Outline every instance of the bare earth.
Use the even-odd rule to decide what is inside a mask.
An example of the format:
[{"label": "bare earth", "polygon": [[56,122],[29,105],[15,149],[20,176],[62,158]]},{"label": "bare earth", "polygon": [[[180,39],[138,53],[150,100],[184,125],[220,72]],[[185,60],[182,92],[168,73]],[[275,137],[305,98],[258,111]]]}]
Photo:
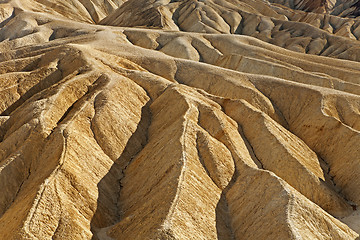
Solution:
[{"label": "bare earth", "polygon": [[258,240],[273,239],[358,239],[360,231],[360,89],[360,3],[356,0],[67,0],[2,0],[0,4],[0,239],[90,239],[99,240],[124,239],[128,240],[161,239],[177,240],[220,239]]}]

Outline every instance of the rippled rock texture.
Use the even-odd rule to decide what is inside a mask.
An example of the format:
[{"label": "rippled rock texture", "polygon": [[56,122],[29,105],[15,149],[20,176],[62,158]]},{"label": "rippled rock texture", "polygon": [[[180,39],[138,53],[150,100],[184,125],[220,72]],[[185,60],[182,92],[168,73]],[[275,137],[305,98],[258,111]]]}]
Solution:
[{"label": "rippled rock texture", "polygon": [[0,2],[0,239],[93,239],[98,240],[121,239],[247,239],[357,239],[360,232],[360,213],[356,210],[360,202],[360,38],[359,2],[352,0],[171,0],[9,0]]}]

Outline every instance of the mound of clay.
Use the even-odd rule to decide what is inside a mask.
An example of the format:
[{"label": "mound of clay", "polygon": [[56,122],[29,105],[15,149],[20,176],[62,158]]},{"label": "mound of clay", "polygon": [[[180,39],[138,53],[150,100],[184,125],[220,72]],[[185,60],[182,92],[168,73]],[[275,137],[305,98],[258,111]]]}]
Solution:
[{"label": "mound of clay", "polygon": [[357,208],[360,203],[360,38],[359,2],[355,1],[335,0],[318,1],[300,0],[117,0],[23,0],[9,0],[0,2],[0,239],[93,239],[97,240],[120,239],[248,239],[358,239],[360,231],[360,215]]}]

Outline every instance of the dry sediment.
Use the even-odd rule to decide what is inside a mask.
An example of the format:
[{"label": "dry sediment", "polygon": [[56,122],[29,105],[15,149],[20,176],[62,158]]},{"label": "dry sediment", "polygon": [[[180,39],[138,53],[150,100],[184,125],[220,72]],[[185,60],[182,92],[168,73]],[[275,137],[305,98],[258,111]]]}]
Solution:
[{"label": "dry sediment", "polygon": [[357,207],[360,203],[360,84],[359,23],[356,17],[356,1],[251,1],[247,0],[161,1],[130,0],[124,1],[69,0],[65,1],[12,0],[0,5],[0,239],[356,239],[360,232]]}]

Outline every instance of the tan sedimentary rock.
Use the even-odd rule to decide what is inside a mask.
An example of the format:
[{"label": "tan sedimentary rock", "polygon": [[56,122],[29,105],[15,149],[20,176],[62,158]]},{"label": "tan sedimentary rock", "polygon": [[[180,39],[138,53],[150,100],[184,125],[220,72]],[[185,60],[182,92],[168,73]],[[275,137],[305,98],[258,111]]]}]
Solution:
[{"label": "tan sedimentary rock", "polygon": [[11,0],[0,3],[0,239],[310,239],[355,239],[359,237],[360,167],[360,70],[358,5],[357,1],[289,1],[215,0],[161,1],[69,0],[65,1]]}]

